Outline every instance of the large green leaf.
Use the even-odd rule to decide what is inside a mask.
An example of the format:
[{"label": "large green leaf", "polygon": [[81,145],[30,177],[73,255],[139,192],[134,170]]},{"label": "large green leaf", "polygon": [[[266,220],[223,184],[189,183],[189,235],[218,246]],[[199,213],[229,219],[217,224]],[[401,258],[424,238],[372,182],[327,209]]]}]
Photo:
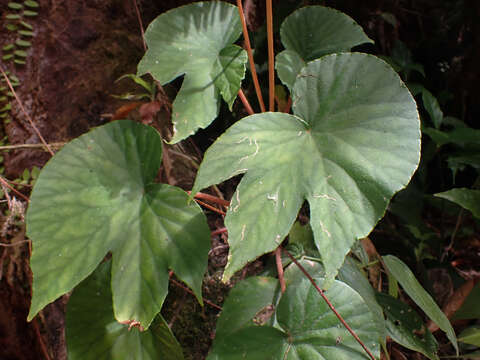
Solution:
[{"label": "large green leaf", "polygon": [[444,192],[435,194],[435,196],[446,199],[455,203],[472,212],[475,217],[480,218],[480,190],[476,190],[464,188],[456,188]]},{"label": "large green leaf", "polygon": [[33,251],[30,263],[33,273],[33,297],[29,316],[30,320],[47,304],[69,291],[89,275],[109,252],[113,253],[112,285],[115,316],[118,321],[137,320],[146,328],[160,310],[168,289],[168,269],[170,268],[193,289],[201,302],[201,285],[206,266],[210,242],[209,231],[204,214],[195,203],[189,203],[187,194],[182,190],[169,185],[154,183],[161,160],[162,140],[153,128],[130,121],[119,121],[99,127],[69,143],[50,160],[41,172],[33,190],[26,220],[28,236],[32,239]]},{"label": "large green leaf", "polygon": [[278,54],[276,58],[276,67],[279,77],[285,85],[292,89],[297,76],[306,63],[325,55],[349,50],[353,47],[365,43],[374,43],[364,32],[362,28],[351,18],[345,14],[337,10],[331,8],[320,6],[307,6],[299,9],[286,18],[281,27],[280,32],[281,40],[286,50]]},{"label": "large green leaf", "polygon": [[192,193],[240,174],[245,173],[233,197],[225,220],[229,233],[230,256],[223,278],[229,278],[249,261],[276,248],[288,233],[305,199],[310,203],[311,226],[329,279],[333,279],[355,240],[367,235],[382,216],[392,195],[408,183],[419,161],[420,139],[419,120],[414,99],[398,76],[386,63],[370,55],[355,53],[344,53],[325,56],[308,64],[297,79],[294,89],[293,109],[296,116],[282,113],[267,113],[252,115],[241,120],[228,129],[207,151],[198,173]]},{"label": "large green leaf", "polygon": [[110,285],[111,261],[99,266],[97,270],[79,285],[74,291],[69,300],[66,316],[66,337],[69,360],[112,360],[137,359],[152,360],[156,359],[171,360],[183,360],[182,350],[163,318],[159,314],[147,331],[141,332],[134,326],[129,332],[128,325],[119,324],[114,317],[111,299],[112,295]]},{"label": "large green leaf", "polygon": [[[219,335],[215,340],[212,351],[207,359],[212,360],[234,360],[238,359],[261,360],[333,359],[346,360],[368,359],[368,356],[354,338],[343,326],[318,293],[311,283],[303,276],[299,281],[289,282],[286,291],[282,296],[275,310],[275,315],[277,322],[275,327],[266,325],[262,326],[253,325],[244,326],[232,333]],[[345,320],[378,359],[379,356],[378,332],[369,309],[358,294],[344,283],[335,281],[325,294],[330,300]],[[242,298],[236,296],[234,300],[228,302],[228,312],[233,313],[237,311],[234,307],[239,307],[241,303],[249,300],[246,292]],[[255,291],[263,291],[261,286]],[[322,280],[317,278],[321,286]]]},{"label": "large green leaf", "polygon": [[170,142],[176,143],[194,133],[197,129],[206,127],[217,117],[220,93],[231,108],[244,76],[247,57],[246,52],[241,48],[232,44],[237,40],[241,32],[241,26],[237,7],[223,2],[212,1],[210,2],[198,2],[177,8],[160,15],[150,24],[145,33],[148,50],[138,66],[139,75],[149,73],[162,84],[169,82],[185,73],[182,86],[173,104],[172,120],[174,127],[174,135]]},{"label": "large green leaf", "polygon": [[388,270],[402,286],[405,291],[410,297],[425,313],[428,317],[438,325],[440,329],[444,331],[458,353],[458,345],[455,333],[448,319],[429,294],[422,287],[406,264],[396,257],[391,255],[381,257]]},{"label": "large green leaf", "polygon": [[382,310],[375,297],[375,292],[367,279],[361,272],[352,258],[347,257],[343,265],[339,270],[338,279],[344,282],[357,292],[362,298],[371,311],[374,320],[376,324],[376,327],[379,333],[379,341],[382,345],[386,345],[386,331],[385,322]]},{"label": "large green leaf", "polygon": [[[389,336],[396,342],[410,349],[421,353],[433,360],[439,360],[437,353],[438,349],[438,345],[435,339],[429,330],[423,323],[419,315],[406,304],[398,300],[391,296],[381,293],[377,293],[376,297],[383,308],[387,317],[386,322],[386,326]],[[422,337],[417,334],[423,334]]]}]

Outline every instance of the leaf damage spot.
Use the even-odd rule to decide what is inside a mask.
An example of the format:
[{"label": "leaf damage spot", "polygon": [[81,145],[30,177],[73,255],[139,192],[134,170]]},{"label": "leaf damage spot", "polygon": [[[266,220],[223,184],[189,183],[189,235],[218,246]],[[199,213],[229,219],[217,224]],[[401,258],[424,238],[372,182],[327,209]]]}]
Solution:
[{"label": "leaf damage spot", "polygon": [[315,194],[314,193],[313,198],[321,198],[333,201],[336,201],[336,199],[332,197],[327,194]]},{"label": "leaf damage spot", "polygon": [[243,241],[245,236],[246,225],[245,223],[242,227],[241,236],[241,241]]},{"label": "leaf damage spot", "polygon": [[331,237],[331,233],[325,228],[324,224],[320,221],[320,225],[322,232],[324,232],[329,238]]},{"label": "leaf damage spot", "polygon": [[232,212],[237,212],[238,209],[240,205],[239,190],[240,189],[237,189],[236,194],[236,202],[237,202],[235,207],[233,209],[232,207]]},{"label": "leaf damage spot", "polygon": [[277,234],[274,241],[279,245],[281,244],[281,235],[279,234]]}]

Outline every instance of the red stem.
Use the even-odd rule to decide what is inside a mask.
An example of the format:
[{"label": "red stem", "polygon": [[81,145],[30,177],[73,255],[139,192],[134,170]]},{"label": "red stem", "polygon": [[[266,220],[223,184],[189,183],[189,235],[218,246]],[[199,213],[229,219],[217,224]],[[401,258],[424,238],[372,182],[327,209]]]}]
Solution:
[{"label": "red stem", "polygon": [[275,251],[275,256],[276,264],[279,280],[280,285],[282,294],[284,293],[286,289],[286,285],[285,281],[284,276],[283,266],[281,258],[281,247],[278,247]]},{"label": "red stem", "polygon": [[273,19],[272,0],[266,0],[266,9],[267,27],[268,49],[268,57],[269,79],[269,111],[275,111],[274,106],[274,92],[275,88],[274,71],[274,54],[273,31]]},{"label": "red stem", "polygon": [[239,97],[242,102],[244,106],[244,107],[249,115],[253,115],[254,113],[254,112],[251,106],[243,92],[241,88],[238,93]]},{"label": "red stem", "polygon": [[[212,195],[199,192],[200,193],[195,194],[194,198],[205,200],[218,204],[228,207],[230,204],[230,202],[226,200],[222,199],[219,198]],[[190,190],[188,193],[191,194]]]},{"label": "red stem", "polygon": [[253,54],[249,38],[246,22],[243,10],[242,2],[241,0],[237,0],[237,4],[239,11],[245,43],[245,45],[247,52],[251,71],[255,89],[260,107],[261,112],[266,112],[265,107],[256,71],[253,56]]},{"label": "red stem", "polygon": [[194,200],[198,201],[196,202],[203,206],[221,215],[225,216],[227,214],[221,210],[218,209],[213,206],[210,205],[197,199]]},{"label": "red stem", "polygon": [[354,331],[345,321],[342,317],[337,311],[333,305],[325,295],[323,290],[319,288],[315,281],[305,269],[287,250],[283,249],[283,250],[289,257],[299,268],[309,280],[324,300],[340,321],[356,340],[362,347],[372,360],[376,360],[374,356]]}]

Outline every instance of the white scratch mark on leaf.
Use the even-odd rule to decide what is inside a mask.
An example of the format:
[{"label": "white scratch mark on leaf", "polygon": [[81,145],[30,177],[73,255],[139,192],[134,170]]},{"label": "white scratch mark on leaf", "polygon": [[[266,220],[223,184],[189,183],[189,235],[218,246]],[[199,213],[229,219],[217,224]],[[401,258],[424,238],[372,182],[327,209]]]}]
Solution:
[{"label": "white scratch mark on leaf", "polygon": [[269,194],[267,194],[267,198],[268,200],[272,200],[275,204],[276,205],[277,205],[278,199],[278,189],[277,192],[271,195]]},{"label": "white scratch mark on leaf", "polygon": [[277,233],[275,240],[276,243],[279,244],[282,242],[279,240],[281,240],[281,236],[278,234]]},{"label": "white scratch mark on leaf", "polygon": [[245,240],[244,239],[246,227],[246,225],[245,223],[242,227],[241,236],[241,241]]},{"label": "white scratch mark on leaf", "polygon": [[327,194],[314,194],[313,197],[316,198],[321,198],[329,200],[336,201],[336,199],[332,197]]},{"label": "white scratch mark on leaf", "polygon": [[259,150],[259,146],[256,139],[254,141],[256,148],[255,153],[251,156],[256,156],[258,154]]},{"label": "white scratch mark on leaf", "polygon": [[330,238],[331,236],[330,232],[325,228],[323,223],[320,220],[320,225],[323,232],[327,234],[326,235]]},{"label": "white scratch mark on leaf", "polygon": [[232,212],[237,212],[238,209],[240,205],[239,190],[240,189],[237,189],[236,194],[236,198],[237,202],[236,206],[232,209]]},{"label": "white scratch mark on leaf", "polygon": [[303,133],[304,132],[300,131],[297,133],[297,136],[301,136]]},{"label": "white scratch mark on leaf", "polygon": [[282,205],[285,209],[286,207],[286,200],[283,200]]},{"label": "white scratch mark on leaf", "polygon": [[241,140],[237,141],[237,144],[239,144],[243,142],[248,139],[250,138],[247,137],[242,138]]}]

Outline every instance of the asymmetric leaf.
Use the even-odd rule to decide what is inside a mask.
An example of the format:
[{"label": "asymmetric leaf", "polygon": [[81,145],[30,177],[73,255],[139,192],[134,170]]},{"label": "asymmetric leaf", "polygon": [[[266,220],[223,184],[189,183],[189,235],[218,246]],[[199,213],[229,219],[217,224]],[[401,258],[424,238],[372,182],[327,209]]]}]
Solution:
[{"label": "asymmetric leaf", "polygon": [[[276,319],[278,323],[276,327],[251,325],[242,327],[236,331],[216,338],[208,360],[235,360],[239,359],[260,360],[336,359],[341,360],[351,360],[370,359],[366,353],[341,323],[307,278],[303,277],[297,281],[289,283],[275,310]],[[346,321],[375,356],[379,358],[379,345],[377,341],[379,335],[369,309],[358,294],[345,284],[335,280],[325,294]],[[229,302],[230,313],[235,312],[233,308],[235,304],[240,305],[242,301]],[[322,279],[316,278],[321,285]]]},{"label": "asymmetric leaf", "polygon": [[296,77],[306,63],[325,55],[349,50],[353,47],[365,43],[374,43],[364,32],[362,28],[351,18],[338,10],[321,6],[307,6],[299,9],[286,18],[281,27],[280,32],[281,40],[286,50],[276,55],[276,67],[279,79],[292,90]]},{"label": "asymmetric leaf", "polygon": [[[438,345],[435,339],[429,330],[423,323],[419,315],[406,304],[393,297],[381,293],[377,293],[377,300],[382,306],[385,312],[387,318],[386,323],[388,334],[394,341],[410,349],[421,353],[430,359],[435,360],[439,359],[437,353]],[[423,334],[421,337],[419,334]]]},{"label": "asymmetric leaf", "polygon": [[385,264],[388,270],[395,278],[410,297],[425,313],[433,321],[446,333],[447,337],[458,352],[458,345],[455,333],[450,322],[446,316],[438,306],[433,299],[420,284],[406,264],[396,257],[392,255],[382,257]]},{"label": "asymmetric leaf", "polygon": [[149,73],[163,85],[184,74],[183,84],[173,104],[172,120],[174,127],[174,135],[170,142],[175,143],[194,133],[197,129],[206,127],[217,117],[220,93],[231,108],[245,73],[246,53],[242,48],[232,45],[242,32],[237,7],[223,2],[212,1],[210,2],[198,2],[177,8],[160,15],[150,24],[145,33],[148,50],[138,66],[138,75]]},{"label": "asymmetric leaf", "polygon": [[472,212],[475,217],[480,218],[480,190],[476,190],[465,188],[456,188],[444,192],[435,194],[435,196],[446,199],[455,203]]},{"label": "asymmetric leaf", "polygon": [[295,84],[293,93],[294,115],[282,113],[263,113],[246,117],[229,128],[207,151],[198,173],[192,193],[240,174],[245,174],[237,188],[225,219],[229,234],[230,253],[223,279],[228,279],[248,262],[276,248],[288,233],[304,201],[309,203],[313,233],[329,280],[333,279],[355,240],[366,236],[382,216],[392,195],[408,183],[419,161],[420,139],[419,120],[414,99],[396,73],[385,63],[374,56],[356,53],[344,53],[325,56],[308,64],[302,71]]},{"label": "asymmetric leaf", "polygon": [[112,296],[110,284],[111,261],[100,265],[97,270],[79,285],[74,291],[69,300],[66,316],[66,335],[68,354],[68,360],[110,360],[135,359],[154,360],[158,359],[169,360],[182,360],[183,356],[181,348],[163,318],[159,314],[155,319],[148,330],[141,332],[136,328],[128,329],[129,325],[121,324],[116,321],[113,314],[113,309],[111,300]]},{"label": "asymmetric leaf", "polygon": [[168,290],[168,269],[170,268],[193,289],[197,297],[201,302],[201,284],[206,265],[210,241],[209,231],[204,214],[195,203],[188,203],[189,196],[181,189],[168,185],[154,183],[161,161],[162,139],[153,128],[130,121],[118,121],[97,128],[64,146],[47,164],[41,172],[33,190],[26,220],[27,233],[32,241],[33,251],[30,263],[33,273],[33,296],[29,317],[29,321],[47,304],[69,291],[89,275],[108,253],[112,252],[112,288],[115,317],[119,321],[137,320],[146,329],[160,309]]}]

